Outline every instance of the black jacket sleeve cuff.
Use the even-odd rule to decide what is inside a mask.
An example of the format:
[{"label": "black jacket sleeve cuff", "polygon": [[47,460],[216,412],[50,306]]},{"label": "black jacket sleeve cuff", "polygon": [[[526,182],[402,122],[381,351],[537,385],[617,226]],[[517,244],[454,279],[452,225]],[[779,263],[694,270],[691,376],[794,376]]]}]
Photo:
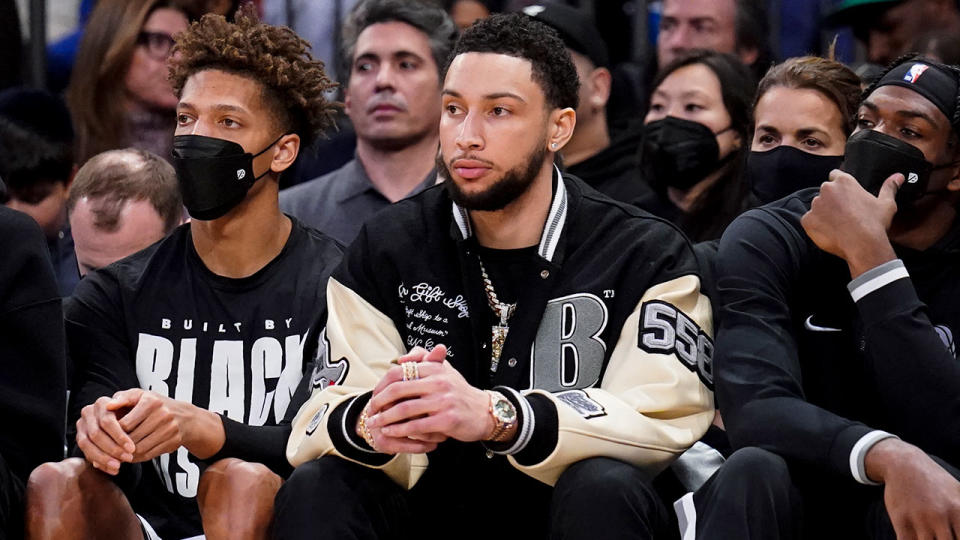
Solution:
[{"label": "black jacket sleeve cuff", "polygon": [[863,437],[874,430],[866,425],[857,423],[849,426],[838,433],[835,438],[829,452],[829,460],[831,468],[840,475],[850,478],[855,478],[851,471],[851,458],[855,446]]},{"label": "black jacket sleeve cuff", "polygon": [[376,452],[356,432],[354,428],[365,406],[372,396],[372,392],[367,392],[346,401],[337,406],[330,415],[327,425],[328,432],[332,442],[337,451],[345,457],[372,466],[380,466],[384,465],[394,458],[394,455]]},{"label": "black jacket sleeve cuff", "polygon": [[517,462],[523,466],[533,465],[546,459],[556,449],[558,438],[558,415],[555,404],[547,397],[537,394],[523,395],[510,387],[500,386],[494,388],[499,391],[512,402],[518,413],[517,438],[509,444],[487,443],[487,447],[494,452],[513,455]]},{"label": "black jacket sleeve cuff", "polygon": [[212,463],[225,458],[237,458],[245,461],[263,464],[279,475],[287,477],[293,470],[286,458],[286,445],[291,432],[291,427],[288,423],[275,426],[251,426],[231,419],[220,414],[224,429],[225,439],[223,447],[213,456],[204,461]]}]

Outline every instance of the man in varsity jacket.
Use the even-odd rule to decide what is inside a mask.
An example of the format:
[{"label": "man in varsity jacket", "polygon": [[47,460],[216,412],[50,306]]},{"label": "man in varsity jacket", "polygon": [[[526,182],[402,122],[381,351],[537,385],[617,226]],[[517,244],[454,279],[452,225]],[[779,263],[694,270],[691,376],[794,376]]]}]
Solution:
[{"label": "man in varsity jacket", "polygon": [[960,529],[960,431],[960,370],[953,336],[960,328],[960,227],[956,207],[960,194],[960,105],[957,69],[909,58],[894,65],[867,92],[858,113],[858,129],[847,144],[845,162],[820,189],[807,190],[742,216],[727,230],[720,245],[718,266],[721,307],[716,362],[718,400],[732,444],[741,448],[693,499],[679,503],[687,521],[705,538],[933,538],[952,538]]},{"label": "man in varsity jacket", "polygon": [[609,200],[576,178],[560,174],[552,162],[574,129],[577,86],[575,70],[555,31],[521,14],[495,16],[468,28],[456,46],[444,81],[439,169],[447,181],[390,208],[368,222],[329,281],[326,332],[319,344],[312,396],[296,416],[286,455],[298,467],[277,495],[275,531],[279,538],[492,537],[534,538],[562,530],[565,538],[652,538],[669,522],[648,481],[703,434],[713,418],[713,396],[708,387],[713,346],[709,299],[702,295],[692,247],[671,224]]}]

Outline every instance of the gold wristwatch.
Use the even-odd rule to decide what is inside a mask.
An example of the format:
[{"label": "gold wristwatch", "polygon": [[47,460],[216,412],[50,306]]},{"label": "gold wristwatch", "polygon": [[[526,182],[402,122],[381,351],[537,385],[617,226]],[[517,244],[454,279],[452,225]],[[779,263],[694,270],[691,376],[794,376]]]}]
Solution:
[{"label": "gold wristwatch", "polygon": [[489,410],[495,425],[493,431],[487,436],[486,441],[495,442],[506,442],[503,438],[508,431],[517,424],[518,419],[517,412],[513,404],[504,395],[499,392],[491,390],[487,390],[490,397],[490,406]]}]

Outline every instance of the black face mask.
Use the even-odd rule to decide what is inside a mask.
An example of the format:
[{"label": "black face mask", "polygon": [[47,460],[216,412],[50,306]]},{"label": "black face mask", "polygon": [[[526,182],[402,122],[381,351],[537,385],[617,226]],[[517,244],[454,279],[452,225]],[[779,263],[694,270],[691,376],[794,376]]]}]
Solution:
[{"label": "black face mask", "polygon": [[782,145],[770,150],[761,152],[752,150],[747,158],[745,174],[755,196],[764,204],[780,199],[802,189],[818,186],[829,179],[830,171],[839,168],[845,156],[825,156],[812,154],[788,145]]},{"label": "black face mask", "polygon": [[193,220],[212,220],[222,217],[242,201],[253,184],[268,173],[269,169],[259,176],[254,176],[253,159],[270,149],[283,135],[255,155],[247,152],[237,143],[222,139],[197,135],[180,135],[174,137],[172,156],[184,204]]},{"label": "black face mask", "polygon": [[896,201],[899,208],[907,207],[923,196],[932,193],[937,193],[943,190],[927,191],[932,172],[955,165],[955,162],[936,166],[926,160],[921,150],[901,140],[874,130],[863,130],[853,135],[848,139],[845,152],[845,159],[841,169],[855,177],[865,189],[874,195],[878,195],[885,180],[895,173],[902,173],[906,179],[897,192]]},{"label": "black face mask", "polygon": [[674,117],[667,117],[645,125],[643,129],[643,141],[641,162],[652,176],[651,181],[656,184],[663,185],[686,191],[726,163],[737,152],[733,152],[721,161],[719,155],[719,147],[716,137],[731,127],[714,134],[706,125]]}]

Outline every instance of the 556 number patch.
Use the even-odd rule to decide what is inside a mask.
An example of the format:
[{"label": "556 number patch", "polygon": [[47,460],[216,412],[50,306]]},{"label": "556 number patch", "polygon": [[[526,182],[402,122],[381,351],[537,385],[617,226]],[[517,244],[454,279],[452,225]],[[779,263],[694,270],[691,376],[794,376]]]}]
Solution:
[{"label": "556 number patch", "polygon": [[707,386],[712,388],[713,381],[712,364],[714,349],[713,341],[691,318],[671,304],[661,301],[656,300],[643,303],[639,326],[638,347],[646,352],[662,354],[675,354],[684,366],[696,373]]}]

